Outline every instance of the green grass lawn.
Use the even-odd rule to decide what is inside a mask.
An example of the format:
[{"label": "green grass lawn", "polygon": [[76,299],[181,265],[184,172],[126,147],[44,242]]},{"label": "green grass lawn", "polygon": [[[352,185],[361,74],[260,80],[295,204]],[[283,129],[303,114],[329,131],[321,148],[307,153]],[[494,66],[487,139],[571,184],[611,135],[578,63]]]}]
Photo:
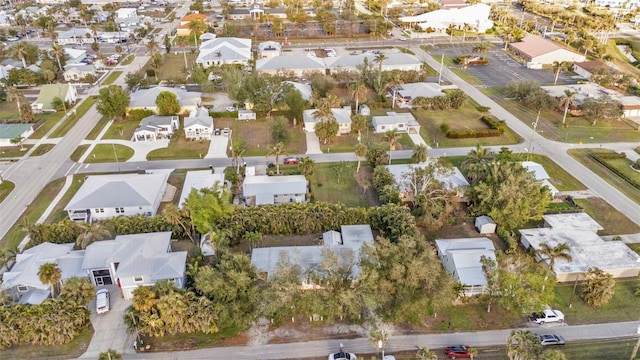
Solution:
[{"label": "green grass lawn", "polygon": [[427,143],[434,147],[446,147],[460,147],[482,145],[504,145],[518,143],[522,142],[522,139],[510,129],[506,128],[504,133],[501,137],[481,138],[457,139],[450,139],[446,137],[444,132],[440,128],[441,124],[446,123],[451,130],[458,129],[483,129],[488,127],[480,119],[482,114],[476,109],[477,105],[468,99],[459,109],[453,110],[434,111],[428,110],[417,110],[413,111],[414,115],[421,126],[420,134]]},{"label": "green grass lawn", "polygon": [[55,144],[43,144],[41,145],[40,145],[32,152],[30,156],[41,156],[47,153],[52,149],[54,148]]},{"label": "green grass lawn", "polygon": [[[640,205],[640,191],[618,176],[613,172],[596,161],[589,155],[593,153],[611,153],[611,150],[602,149],[586,148],[584,149],[572,149],[568,151],[570,155],[584,165],[611,185],[623,193],[632,200]],[[640,176],[636,172],[635,176]]]},{"label": "green grass lawn", "polygon": [[0,183],[0,203],[6,199],[13,190],[15,188],[15,184],[13,182],[6,180],[4,180],[4,181]]},{"label": "green grass lawn", "polygon": [[[163,61],[156,73],[158,81],[166,80],[179,83],[184,82],[186,75],[184,70],[185,66],[184,56],[180,51],[177,55],[173,53],[164,54]],[[186,53],[188,64],[192,64],[195,59],[195,55],[190,52]]]},{"label": "green grass lawn", "polygon": [[637,153],[640,154],[640,145],[639,147],[637,147],[633,150]]},{"label": "green grass lawn", "polygon": [[[567,117],[566,123],[567,127],[562,127],[562,119],[563,113],[559,110],[551,108],[541,112],[538,129],[541,135],[549,139],[556,141],[579,143],[620,142],[636,142],[640,141],[640,134],[637,130],[637,124],[627,119],[623,119],[616,121],[600,121],[595,125],[583,117]],[[505,88],[488,88],[481,90],[496,102],[523,122],[529,126],[536,120],[537,112],[514,100],[505,100]]]},{"label": "green grass lawn", "polygon": [[122,71],[112,71],[104,80],[102,83],[102,85],[110,85],[114,83],[122,74]]},{"label": "green grass lawn", "polygon": [[[224,117],[214,119],[214,124],[216,128],[228,128],[232,129],[232,140],[234,144],[243,143],[246,147],[245,156],[266,156],[269,146],[275,144],[271,138],[271,125],[272,121],[265,118],[259,118],[254,121],[238,121],[229,117]],[[306,137],[302,129],[302,125],[298,124],[295,126],[291,125],[288,132],[289,138],[284,147],[287,154],[304,154],[306,151]],[[232,154],[228,152],[229,157]]]},{"label": "green grass lawn", "polygon": [[167,148],[157,149],[150,152],[147,156],[147,160],[186,159],[196,159],[204,157],[208,152],[210,141],[191,141],[185,138],[183,129],[174,133]]},{"label": "green grass lawn", "polygon": [[130,55],[126,57],[121,64],[122,65],[128,65],[132,63],[135,59],[135,55]]},{"label": "green grass lawn", "polygon": [[135,121],[117,120],[119,121],[114,121],[104,134],[101,139],[117,139],[128,140],[132,139],[133,135],[135,131],[140,125],[140,121]]},{"label": "green grass lawn", "polygon": [[78,162],[80,158],[86,151],[89,147],[88,143],[84,145],[80,145],[76,148],[72,154],[71,153],[70,159],[75,162]]},{"label": "green grass lawn", "polygon": [[74,358],[76,358],[83,354],[87,349],[93,335],[93,331],[91,327],[87,325],[87,329],[83,331],[69,343],[60,345],[43,346],[35,346],[26,344],[18,347],[0,351],[0,358],[7,359],[37,359],[60,360]]},{"label": "green grass lawn", "polygon": [[73,181],[68,189],[57,204],[55,206],[52,211],[47,218],[45,222],[50,223],[55,223],[63,220],[68,218],[68,214],[63,210],[64,208],[79,189],[82,185],[86,175],[81,174],[77,174],[73,176]]},{"label": "green grass lawn", "polygon": [[336,203],[341,203],[347,206],[353,207],[357,206],[368,207],[377,205],[376,198],[371,187],[364,194],[361,183],[365,180],[371,183],[371,167],[362,166],[358,174],[355,173],[356,163],[348,163],[348,167],[338,184],[336,173],[334,169],[335,163],[328,163],[316,164],[314,168],[314,173],[311,177],[310,182],[310,187],[312,196],[315,201],[320,201]]},{"label": "green grass lawn", "polygon": [[37,122],[43,121],[43,124],[28,138],[33,139],[40,139],[50,131],[62,118],[64,116],[64,112],[61,111],[52,113],[35,114],[34,116]]},{"label": "green grass lawn", "polygon": [[6,158],[21,157],[25,155],[25,153],[34,145],[23,145],[22,148],[19,146],[0,147],[0,158]]},{"label": "green grass lawn", "polygon": [[[123,145],[117,144],[97,144],[89,155],[84,162],[89,163],[95,163],[116,162],[116,160],[120,162],[124,162],[131,158],[134,154],[134,150],[131,148]],[[115,148],[115,154],[113,153]]]},{"label": "green grass lawn", "polygon": [[95,140],[99,134],[106,125],[109,122],[110,118],[103,116],[99,121],[89,133],[86,138],[88,140]]},{"label": "green grass lawn", "polygon": [[19,113],[17,104],[15,102],[11,102],[3,101],[4,102],[0,102],[0,117],[1,119],[10,120],[20,120],[20,113]]},{"label": "green grass lawn", "polygon": [[92,96],[85,99],[75,110],[75,112],[68,116],[64,123],[59,126],[49,137],[54,138],[62,137],[67,134],[70,129],[84,116],[95,103],[96,99]]},{"label": "green grass lawn", "polygon": [[579,206],[584,209],[586,213],[603,226],[604,230],[599,232],[600,235],[613,235],[639,233],[640,231],[640,227],[614,208],[604,200],[599,198],[587,198],[585,199],[574,199],[574,202]]}]

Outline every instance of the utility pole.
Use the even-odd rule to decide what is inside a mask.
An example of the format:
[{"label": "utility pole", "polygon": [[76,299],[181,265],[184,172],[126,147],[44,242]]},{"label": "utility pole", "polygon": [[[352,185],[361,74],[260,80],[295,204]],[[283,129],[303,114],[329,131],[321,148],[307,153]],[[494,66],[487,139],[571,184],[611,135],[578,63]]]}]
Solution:
[{"label": "utility pole", "polygon": [[532,123],[532,132],[528,146],[527,151],[527,161],[529,161],[531,157],[531,148],[533,140],[534,137],[538,126],[541,112],[541,108],[540,108],[537,115],[536,119],[534,123]]},{"label": "utility pole", "polygon": [[441,57],[440,69],[439,73],[438,84],[440,85],[442,80],[443,64],[444,58],[444,54],[442,54]]}]

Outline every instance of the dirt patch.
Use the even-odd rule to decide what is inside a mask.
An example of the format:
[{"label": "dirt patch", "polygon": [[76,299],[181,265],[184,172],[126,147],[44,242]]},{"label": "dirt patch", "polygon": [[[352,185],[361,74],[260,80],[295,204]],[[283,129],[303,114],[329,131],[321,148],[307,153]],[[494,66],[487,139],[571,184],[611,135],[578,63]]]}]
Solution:
[{"label": "dirt patch", "polygon": [[378,198],[372,185],[372,177],[373,169],[368,166],[361,166],[360,171],[355,174],[354,177],[361,189],[362,189],[363,195],[372,206],[380,206]]}]

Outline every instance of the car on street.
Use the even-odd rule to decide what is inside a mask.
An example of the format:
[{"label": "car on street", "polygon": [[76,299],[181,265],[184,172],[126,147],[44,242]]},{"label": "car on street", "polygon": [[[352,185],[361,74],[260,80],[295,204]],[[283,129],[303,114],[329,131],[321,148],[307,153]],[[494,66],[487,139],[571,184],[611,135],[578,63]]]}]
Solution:
[{"label": "car on street", "polygon": [[233,105],[229,105],[226,107],[226,111],[228,111],[232,112],[236,110],[235,106]]},{"label": "car on street", "polygon": [[354,51],[351,52],[350,55],[358,55],[358,52],[354,50]]},{"label": "car on street", "polygon": [[532,314],[529,318],[529,320],[537,324],[541,324],[555,322],[564,322],[565,315],[561,311],[557,310],[549,309],[545,309],[544,311]]},{"label": "car on street", "polygon": [[540,341],[541,345],[544,346],[563,345],[565,344],[565,340],[562,336],[554,334],[544,334],[540,335],[536,334],[536,335]]},{"label": "car on street", "polygon": [[335,353],[329,355],[328,360],[356,360],[356,356],[355,354],[342,351]]},{"label": "car on street", "polygon": [[398,37],[398,40],[402,41],[406,41],[407,39],[407,38],[403,36],[399,36],[401,37]]},{"label": "car on street", "polygon": [[471,354],[470,351],[471,347],[468,345],[456,345],[452,346],[449,346],[445,348],[445,356],[451,358],[449,359],[466,358],[471,358]]},{"label": "car on street", "polygon": [[104,289],[99,289],[96,293],[96,310],[97,314],[102,314],[108,312],[110,309],[110,300],[109,291],[110,290],[102,288]]},{"label": "car on street", "polygon": [[283,161],[284,164],[287,165],[293,165],[298,164],[299,160],[297,157],[286,157]]}]

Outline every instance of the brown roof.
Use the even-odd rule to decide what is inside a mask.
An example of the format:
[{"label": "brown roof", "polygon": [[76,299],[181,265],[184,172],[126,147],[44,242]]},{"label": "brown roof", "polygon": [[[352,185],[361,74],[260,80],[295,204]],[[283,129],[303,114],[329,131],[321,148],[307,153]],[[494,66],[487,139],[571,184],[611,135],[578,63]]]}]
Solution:
[{"label": "brown roof", "polygon": [[604,68],[609,68],[606,64],[599,60],[591,60],[593,61],[588,61],[576,63],[574,65],[583,69],[591,73],[595,70],[597,69]]},{"label": "brown roof", "polygon": [[551,41],[545,39],[539,36],[531,35],[527,35],[519,42],[509,44],[513,48],[524,54],[528,55],[532,58],[546,54],[556,50],[561,49],[569,50]]},{"label": "brown roof", "polygon": [[185,16],[179,21],[184,22],[189,22],[196,19],[201,19],[206,22],[207,22],[207,18],[206,15],[200,14],[190,14]]}]

